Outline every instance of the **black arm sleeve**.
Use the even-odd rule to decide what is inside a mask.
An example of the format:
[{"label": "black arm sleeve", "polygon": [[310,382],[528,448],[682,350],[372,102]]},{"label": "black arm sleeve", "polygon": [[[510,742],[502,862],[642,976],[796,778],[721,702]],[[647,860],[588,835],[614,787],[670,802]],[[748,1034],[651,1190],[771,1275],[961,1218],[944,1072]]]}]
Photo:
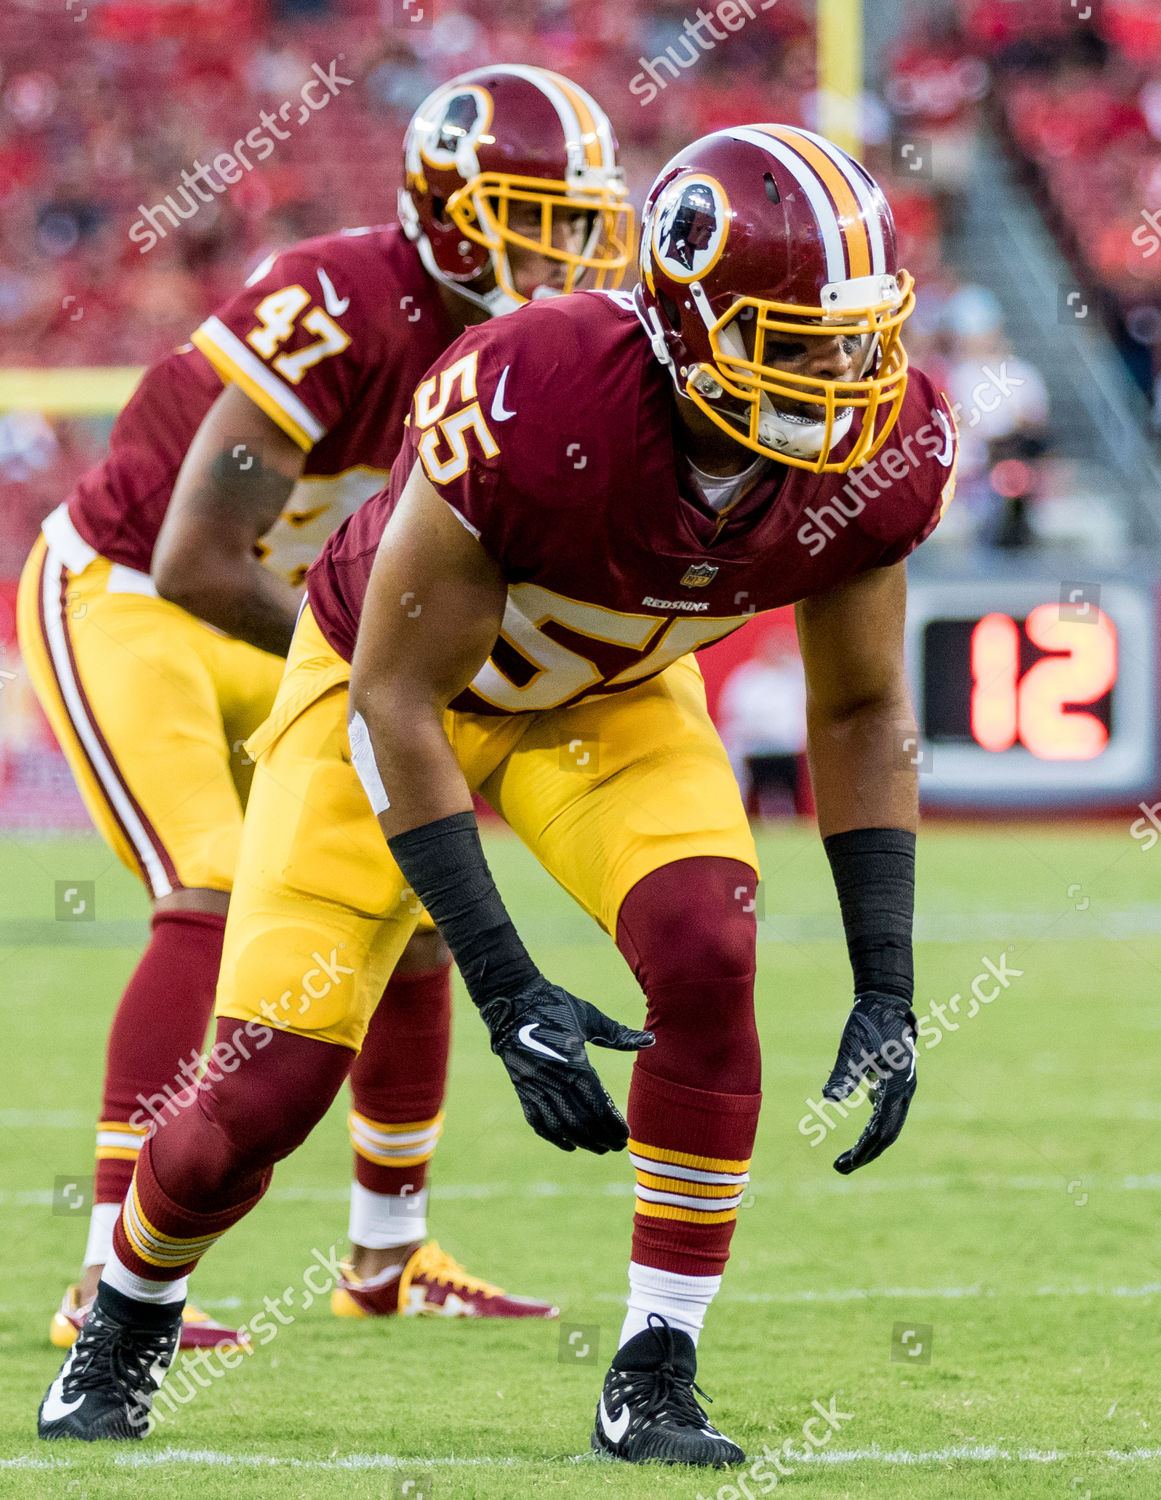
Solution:
[{"label": "black arm sleeve", "polygon": [[856,997],[871,992],[896,995],[910,1003],[914,989],[912,943],[916,838],[913,833],[897,828],[854,829],[823,840],[837,890],[853,973]]},{"label": "black arm sleeve", "polygon": [[540,976],[519,937],[496,888],[483,851],[475,816],[471,811],[454,814],[394,836],[387,843],[408,884],[432,917],[452,952],[473,1002],[479,1007],[499,995],[514,995]]}]

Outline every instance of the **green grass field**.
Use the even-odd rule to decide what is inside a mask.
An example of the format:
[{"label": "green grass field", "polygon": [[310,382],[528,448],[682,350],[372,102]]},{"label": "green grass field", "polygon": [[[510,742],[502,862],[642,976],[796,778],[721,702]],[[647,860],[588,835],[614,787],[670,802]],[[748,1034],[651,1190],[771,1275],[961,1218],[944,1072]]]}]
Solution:
[{"label": "green grass field", "polygon": [[[849,1415],[816,1456],[786,1462],[780,1490],[822,1497],[1149,1497],[1161,1494],[1161,1168],[1161,1002],[1161,853],[1143,854],[1124,826],[927,828],[921,844],[917,1010],[965,997],[936,1046],[920,1051],[920,1091],[903,1139],[883,1160],[845,1180],[829,1164],[857,1132],[852,1119],[815,1147],[797,1127],[829,1070],[849,1000],[849,971],[824,856],[813,830],[790,827],[765,834],[759,992],[766,1090],[751,1197],[740,1214],[730,1270],[702,1341],[700,1381],[715,1399],[713,1420],[756,1455],[801,1437],[813,1400]],[[668,1496],[728,1500],[769,1490],[771,1478],[614,1466],[587,1457],[593,1408],[620,1323],[633,1197],[626,1159],[562,1155],[530,1134],[470,1005],[459,1004],[447,1129],[433,1168],[432,1232],[470,1267],[515,1290],[556,1298],[566,1326],[339,1322],[321,1299],[170,1417],[144,1445],[37,1445],[35,1409],[60,1360],[47,1343],[48,1318],[82,1256],[86,1219],[52,1214],[54,1180],[88,1175],[106,1021],[145,932],[143,897],[97,841],[8,843],[0,857],[0,941],[4,945],[0,1330],[0,1495],[19,1497],[196,1493],[200,1500],[264,1495],[382,1497]],[[299,1310],[312,1253],[344,1242],[348,1151],[341,1105],[278,1173],[268,1199],[212,1252],[195,1279],[196,1299],[227,1320],[243,1321],[290,1286]],[[631,1022],[642,1014],[635,986],[616,952],[509,837],[488,843],[496,874],[538,962],[552,976]],[[96,920],[54,921],[54,881],[95,881]],[[990,961],[1010,976],[1007,987],[969,1018],[969,988]],[[601,1073],[623,1102],[629,1075],[625,1059],[598,1052]]]}]

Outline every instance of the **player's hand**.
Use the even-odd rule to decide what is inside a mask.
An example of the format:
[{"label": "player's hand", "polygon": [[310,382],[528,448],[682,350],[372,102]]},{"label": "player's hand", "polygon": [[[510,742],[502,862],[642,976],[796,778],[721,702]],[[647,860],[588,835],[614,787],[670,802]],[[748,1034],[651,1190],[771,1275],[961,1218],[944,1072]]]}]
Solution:
[{"label": "player's hand", "polygon": [[567,1152],[581,1147],[598,1154],[624,1149],[628,1139],[628,1126],[589,1062],[585,1042],[622,1051],[634,1051],[654,1044],[653,1033],[629,1029],[542,976],[514,996],[493,998],[479,1007],[492,1039],[492,1050],[502,1059],[516,1090],[527,1122],[538,1135]]},{"label": "player's hand", "polygon": [[842,1153],[832,1165],[844,1176],[875,1159],[894,1143],[902,1130],[916,1087],[916,1052],[917,1020],[907,1001],[893,995],[870,993],[858,997],[844,1028],[834,1069],[823,1089],[824,1099],[844,1101],[865,1078],[873,1104],[870,1119],[854,1147]]}]

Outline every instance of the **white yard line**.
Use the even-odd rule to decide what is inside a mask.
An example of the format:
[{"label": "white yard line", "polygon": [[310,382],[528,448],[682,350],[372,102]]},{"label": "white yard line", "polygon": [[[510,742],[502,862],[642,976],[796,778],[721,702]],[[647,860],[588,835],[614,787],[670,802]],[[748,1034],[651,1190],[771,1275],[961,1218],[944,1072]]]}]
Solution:
[{"label": "white yard line", "polygon": [[81,1129],[95,1130],[96,1120],[92,1111],[63,1109],[51,1110],[0,1109],[0,1129],[31,1129],[38,1130]]},{"label": "white yard line", "polygon": [[[263,1454],[237,1454],[217,1450],[168,1447],[157,1451],[112,1454],[112,1463],[119,1467],[144,1468],[177,1465],[236,1468],[283,1468],[297,1470],[342,1471],[374,1469],[411,1470],[468,1467],[535,1468],[562,1463],[583,1463],[594,1461],[590,1454],[542,1459],[488,1456],[411,1459],[385,1454],[352,1454],[340,1458],[310,1459]],[[1077,1452],[1055,1449],[1007,1448],[994,1444],[976,1443],[931,1450],[882,1449],[878,1444],[863,1449],[803,1451],[792,1455],[794,1462],[836,1465],[871,1464],[912,1466],[958,1462],[985,1463],[997,1462],[1046,1464],[1098,1460],[1120,1463],[1152,1463],[1161,1460],[1161,1448],[1140,1448],[1132,1450],[1082,1450]],[[23,1456],[0,1460],[0,1469],[54,1470],[74,1467],[71,1460]]]}]

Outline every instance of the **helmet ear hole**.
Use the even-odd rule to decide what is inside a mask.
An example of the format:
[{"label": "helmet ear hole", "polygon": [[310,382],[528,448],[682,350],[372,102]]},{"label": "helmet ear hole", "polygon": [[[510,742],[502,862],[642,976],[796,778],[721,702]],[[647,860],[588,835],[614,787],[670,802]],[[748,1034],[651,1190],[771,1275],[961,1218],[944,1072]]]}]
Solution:
[{"label": "helmet ear hole", "polygon": [[433,216],[438,222],[442,223],[446,222],[445,205],[445,200],[440,197],[433,197],[432,202],[432,212]]},{"label": "helmet ear hole", "polygon": [[771,172],[764,173],[764,184],[766,196],[772,204],[776,205],[780,203],[781,199],[780,192]]},{"label": "helmet ear hole", "polygon": [[680,330],[680,313],[676,303],[662,291],[657,295],[663,313],[674,332]]}]

